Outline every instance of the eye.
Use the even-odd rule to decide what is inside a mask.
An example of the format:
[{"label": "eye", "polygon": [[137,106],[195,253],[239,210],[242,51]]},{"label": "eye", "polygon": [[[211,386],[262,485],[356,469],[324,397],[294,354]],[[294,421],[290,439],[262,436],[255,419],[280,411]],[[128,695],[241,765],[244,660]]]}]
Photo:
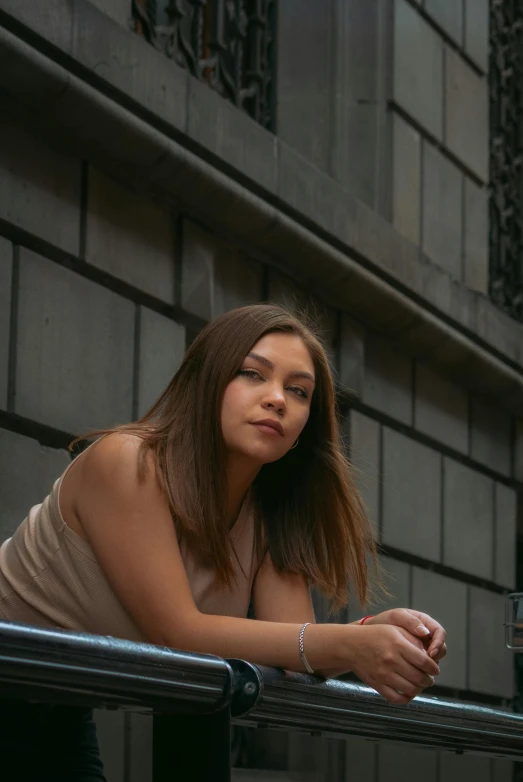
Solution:
[{"label": "eye", "polygon": [[252,379],[262,379],[260,375],[256,370],[250,369],[241,369],[238,371],[238,375],[241,375],[249,377]]},{"label": "eye", "polygon": [[290,387],[291,392],[292,391],[303,398],[306,399],[308,398],[308,392],[303,389],[299,387]]}]

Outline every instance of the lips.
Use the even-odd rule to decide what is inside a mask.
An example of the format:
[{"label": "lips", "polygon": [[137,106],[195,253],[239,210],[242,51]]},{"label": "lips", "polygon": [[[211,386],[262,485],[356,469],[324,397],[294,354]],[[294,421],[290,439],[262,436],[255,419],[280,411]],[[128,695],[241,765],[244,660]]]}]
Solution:
[{"label": "lips", "polygon": [[282,426],[280,422],[272,419],[262,419],[264,420],[253,421],[252,424],[261,428],[265,428],[273,429],[274,431],[284,437],[284,431]]}]

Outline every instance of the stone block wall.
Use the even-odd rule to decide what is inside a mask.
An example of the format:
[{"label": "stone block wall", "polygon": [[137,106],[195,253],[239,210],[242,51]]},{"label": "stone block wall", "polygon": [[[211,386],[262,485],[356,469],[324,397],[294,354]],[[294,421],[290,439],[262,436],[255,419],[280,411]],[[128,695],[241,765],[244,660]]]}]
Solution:
[{"label": "stone block wall", "polygon": [[487,213],[488,155],[488,27],[489,5],[488,1],[428,0],[418,3],[407,0],[393,0],[393,83],[390,97],[392,116],[392,163],[391,218],[397,230],[419,245],[423,254],[475,291],[486,293],[488,284],[488,217]]},{"label": "stone block wall", "polygon": [[304,4],[296,0],[281,5],[279,26],[277,128],[279,137],[319,169],[338,181],[343,187],[391,221],[397,231],[418,246],[422,254],[474,291],[486,294],[488,283],[488,217],[487,213],[488,157],[488,28],[489,4],[486,0],[369,0],[331,0]]},{"label": "stone block wall", "polygon": [[[0,192],[0,264],[5,330],[1,330],[0,465],[1,487],[0,536],[9,536],[34,504],[41,502],[70,460],[64,448],[70,437],[90,428],[126,422],[145,411],[163,389],[181,361],[187,343],[205,322],[234,306],[268,299],[309,310],[319,316],[341,395],[342,426],[372,522],[381,541],[391,600],[383,606],[412,606],[433,614],[449,629],[449,656],[442,666],[441,684],[447,693],[506,704],[513,694],[512,657],[503,647],[502,619],[504,591],[514,587],[516,511],[514,425],[508,414],[485,403],[390,345],[382,334],[370,333],[348,312],[340,312],[276,266],[189,215],[170,212],[128,190],[88,164],[60,152],[12,121],[2,120],[5,143],[0,147],[1,180],[11,185]],[[334,740],[317,746],[307,769],[321,779],[355,779],[353,769],[384,768],[394,765],[403,780],[402,763],[418,761],[438,780],[446,763],[458,775],[475,760],[383,746],[352,739],[346,744]],[[151,724],[147,718],[100,711],[97,718],[110,780],[145,782],[150,778]],[[303,771],[304,738],[281,736],[264,747],[269,771]],[[349,618],[360,616],[363,609],[350,602]],[[32,155],[39,165],[26,165]]]}]

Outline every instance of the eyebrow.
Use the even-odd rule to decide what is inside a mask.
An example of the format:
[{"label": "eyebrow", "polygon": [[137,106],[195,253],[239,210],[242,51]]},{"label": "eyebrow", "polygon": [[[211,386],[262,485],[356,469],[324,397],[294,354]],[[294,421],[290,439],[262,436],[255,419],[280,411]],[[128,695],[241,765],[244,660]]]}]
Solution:
[{"label": "eyebrow", "polygon": [[[274,365],[269,359],[251,351],[246,357],[257,361],[268,368],[272,370],[274,369]],[[315,383],[315,379],[313,375],[306,371],[297,370],[289,373],[290,377],[307,379]]]}]

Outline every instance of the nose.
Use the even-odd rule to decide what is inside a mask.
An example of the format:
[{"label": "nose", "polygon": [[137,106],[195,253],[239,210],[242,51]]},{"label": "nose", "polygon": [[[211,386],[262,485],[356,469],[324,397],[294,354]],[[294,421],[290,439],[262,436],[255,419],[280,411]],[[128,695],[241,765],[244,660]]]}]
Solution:
[{"label": "nose", "polygon": [[277,383],[271,383],[270,388],[266,388],[267,392],[262,402],[262,406],[266,409],[274,410],[280,414],[284,412],[286,408],[286,403],[284,391]]}]

